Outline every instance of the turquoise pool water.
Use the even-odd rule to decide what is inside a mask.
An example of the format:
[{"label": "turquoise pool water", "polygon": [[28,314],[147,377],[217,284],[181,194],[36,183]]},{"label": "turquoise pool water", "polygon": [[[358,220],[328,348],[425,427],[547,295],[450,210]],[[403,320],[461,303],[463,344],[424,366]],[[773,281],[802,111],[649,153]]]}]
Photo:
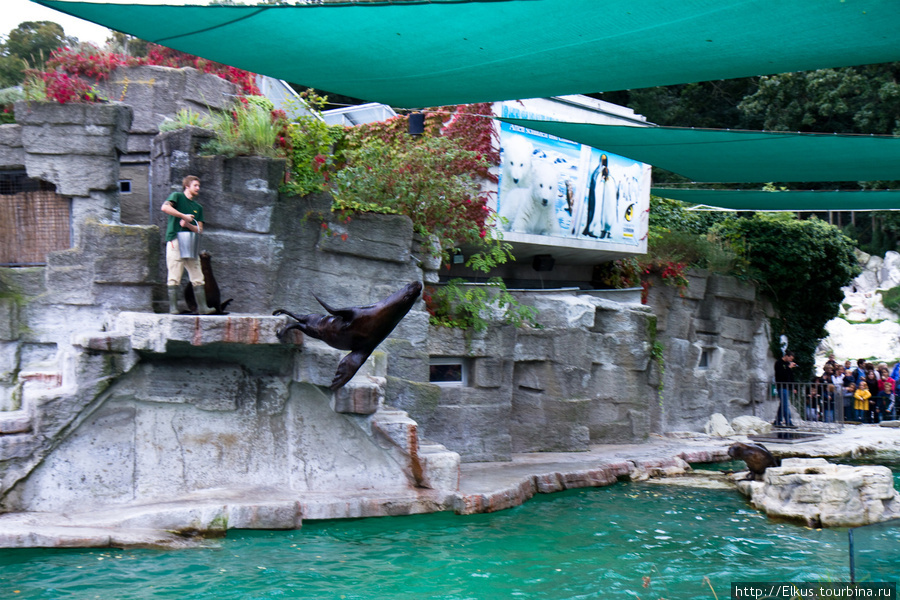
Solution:
[{"label": "turquoise pool water", "polygon": [[[605,488],[586,489],[538,497],[518,508],[486,515],[459,516],[445,513],[417,516],[305,523],[302,530],[287,532],[233,531],[207,548],[176,551],[128,550],[0,550],[0,598],[91,598],[265,599],[276,598],[371,599],[466,599],[713,598],[710,583],[719,599],[729,598],[731,581],[805,581],[848,580],[847,530],[814,530],[791,524],[771,521],[747,505],[736,492],[685,488],[645,483],[621,483]],[[882,543],[899,545],[894,534]]]}]

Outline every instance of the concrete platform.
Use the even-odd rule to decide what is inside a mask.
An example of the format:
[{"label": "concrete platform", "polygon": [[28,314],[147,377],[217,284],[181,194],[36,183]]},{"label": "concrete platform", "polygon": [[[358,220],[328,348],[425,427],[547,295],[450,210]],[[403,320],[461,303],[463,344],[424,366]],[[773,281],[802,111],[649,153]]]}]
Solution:
[{"label": "concrete platform", "polygon": [[[206,538],[226,535],[228,529],[298,529],[304,520],[389,516],[447,511],[465,514],[491,512],[517,506],[539,493],[550,493],[569,489],[610,485],[621,479],[638,480],[676,478],[691,471],[687,463],[726,461],[728,448],[734,441],[746,441],[746,437],[713,438],[699,433],[686,432],[654,437],[643,445],[596,445],[587,452],[516,454],[511,462],[471,463],[461,465],[459,489],[451,492],[409,488],[373,495],[361,490],[299,495],[276,489],[229,489],[209,490],[162,504],[112,507],[108,511],[77,514],[20,513],[0,515],[0,547],[156,547],[179,548],[205,543]],[[900,428],[854,425],[822,439],[801,444],[766,444],[779,457],[855,457],[884,450],[900,451]]]}]

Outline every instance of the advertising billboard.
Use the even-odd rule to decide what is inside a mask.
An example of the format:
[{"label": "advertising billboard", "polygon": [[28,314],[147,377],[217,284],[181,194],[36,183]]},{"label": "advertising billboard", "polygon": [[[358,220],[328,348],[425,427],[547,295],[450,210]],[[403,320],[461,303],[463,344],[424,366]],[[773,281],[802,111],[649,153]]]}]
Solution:
[{"label": "advertising billboard", "polygon": [[633,252],[642,252],[647,233],[651,174],[650,166],[624,157],[516,125],[501,122],[500,133],[501,156],[497,212],[501,218],[498,226],[504,232],[531,234],[596,242],[600,248],[616,244],[616,249],[625,250],[619,245],[634,246]]}]

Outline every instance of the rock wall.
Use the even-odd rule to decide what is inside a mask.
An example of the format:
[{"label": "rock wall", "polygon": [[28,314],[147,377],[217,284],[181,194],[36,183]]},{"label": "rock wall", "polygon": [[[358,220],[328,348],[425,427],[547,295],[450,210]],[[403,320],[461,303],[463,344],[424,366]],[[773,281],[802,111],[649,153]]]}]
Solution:
[{"label": "rock wall", "polygon": [[[276,191],[285,166],[282,161],[195,156],[204,132],[160,136],[161,173],[181,169],[203,176],[209,231],[203,241],[212,253],[222,292],[235,298],[232,308],[245,315],[202,318],[153,315],[152,291],[163,289],[159,227],[118,224],[117,169],[121,143],[102,145],[105,169],[93,169],[97,154],[89,154],[81,168],[73,166],[73,154],[79,147],[96,153],[90,141],[65,138],[99,134],[93,123],[110,111],[126,111],[127,106],[99,105],[99,117],[83,106],[27,106],[26,123],[4,129],[0,154],[14,167],[26,166],[31,176],[48,178],[72,197],[75,238],[72,249],[50,254],[46,268],[0,270],[0,329],[3,357],[0,366],[0,511],[69,510],[149,502],[213,490],[270,489],[274,495],[347,489],[456,489],[459,455],[418,439],[417,424],[402,412],[384,406],[384,381],[390,372],[426,379],[427,315],[419,304],[397,330],[396,361],[379,351],[351,384],[333,396],[326,388],[343,353],[295,335],[288,345],[273,334],[288,321],[285,317],[257,317],[280,306],[296,312],[323,312],[312,293],[337,306],[368,304],[423,276],[415,259],[411,222],[403,217],[371,216],[340,223],[332,219],[327,198],[279,198]],[[32,172],[32,154],[54,156],[53,138],[64,148],[66,169],[54,169],[52,159],[37,164],[51,166]],[[123,140],[128,121],[120,115],[114,140]]]},{"label": "rock wall", "polygon": [[165,197],[157,198],[148,179],[150,172],[152,142],[159,132],[159,125],[167,119],[173,119],[180,110],[188,110],[200,115],[225,110],[234,102],[239,91],[237,86],[217,76],[205,73],[190,67],[174,68],[151,65],[116,68],[106,80],[91,81],[101,95],[132,107],[133,117],[120,158],[122,165],[122,179],[127,179],[131,185],[131,192],[120,197],[123,223],[144,225],[159,224],[155,214]]},{"label": "rock wall", "polygon": [[395,403],[419,422],[425,435],[460,453],[465,461],[505,461],[515,452],[558,451],[584,451],[593,443],[641,442],[660,427],[660,411],[657,396],[658,371],[651,360],[648,333],[655,318],[647,307],[564,293],[558,295],[522,294],[519,300],[538,309],[540,329],[494,326],[480,334],[467,334],[458,330],[431,328],[427,340],[428,354],[433,358],[460,358],[470,368],[469,385],[434,388],[395,380],[388,382]]},{"label": "rock wall", "polygon": [[897,314],[885,307],[881,297],[884,292],[900,285],[900,253],[892,251],[886,252],[884,257],[873,256],[857,251],[857,257],[864,271],[842,290],[845,296],[838,316],[826,324],[827,337],[822,340],[817,351],[817,356],[823,364],[829,352],[833,352],[840,360],[852,359],[854,369],[858,358],[873,358],[893,362],[900,358],[900,325]]},{"label": "rock wall", "polygon": [[683,292],[656,279],[650,289],[648,302],[657,316],[657,340],[662,344],[665,369],[663,377],[663,430],[671,431],[680,430],[700,431],[711,413],[720,413],[730,420],[738,416],[750,414],[770,421],[774,419],[777,404],[769,392],[774,360],[769,350],[768,306],[759,299],[755,285],[698,270],[688,271],[689,286]]},{"label": "rock wall", "polygon": [[[201,178],[201,198],[206,220],[200,248],[210,251],[223,299],[234,298],[230,311],[246,313],[271,313],[274,308],[285,308],[294,312],[323,312],[313,293],[332,305],[364,305],[382,298],[411,281],[423,278],[418,263],[426,259],[414,250],[412,225],[408,218],[364,214],[342,223],[330,213],[331,197],[323,195],[301,198],[278,195],[284,171],[284,161],[257,157],[199,156],[198,149],[211,133],[196,127],[159,134],[153,144],[153,178],[156,197],[165,198],[173,191],[180,191],[183,177],[190,174]],[[420,329],[427,320],[420,305],[403,323],[417,319]],[[158,226],[165,231],[165,215],[158,210]],[[157,276],[162,283],[165,278],[163,263]],[[424,340],[424,331],[411,339]],[[163,253],[162,241],[158,252]]]},{"label": "rock wall", "polygon": [[16,124],[5,125],[0,141],[0,167],[26,170],[28,175],[55,184],[57,192],[71,198],[72,248],[48,254],[45,267],[0,270],[0,352],[0,495],[49,455],[95,398],[116,377],[135,364],[127,338],[102,333],[103,324],[122,310],[149,311],[157,264],[158,230],[154,227],[122,226],[118,221],[119,209],[117,192],[119,160],[131,120],[131,108],[117,104],[88,105],[20,102],[15,105]]},{"label": "rock wall", "polygon": [[[461,461],[510,460],[515,452],[587,450],[591,444],[637,442],[668,428],[700,428],[711,411],[733,416],[749,411],[756,373],[747,367],[766,353],[764,320],[751,287],[696,273],[684,297],[657,285],[653,308],[578,294],[522,293],[519,301],[537,308],[540,328],[522,329],[495,325],[482,335],[430,328],[423,301],[418,303],[348,387],[333,395],[325,391],[343,353],[298,335],[282,343],[274,334],[288,318],[267,316],[277,307],[300,313],[323,313],[313,293],[332,306],[369,305],[413,280],[437,281],[435,261],[422,250],[407,217],[368,214],[338,221],[326,196],[286,197],[278,195],[284,165],[280,160],[199,156],[197,150],[210,133],[193,128],[159,135],[152,144],[154,195],[164,199],[188,173],[201,177],[207,229],[200,246],[212,253],[214,269],[224,299],[234,298],[228,317],[202,317],[161,315],[164,280],[160,226],[122,226],[115,185],[129,109],[114,104],[95,107],[23,106],[23,123],[0,130],[0,157],[52,182],[73,200],[74,243],[72,249],[51,254],[46,268],[0,270],[0,331],[3,354],[0,370],[0,510],[66,511],[76,506],[111,506],[160,501],[163,494],[187,497],[252,489],[259,494],[327,493],[337,488],[453,490]],[[468,386],[444,387],[429,382],[430,361],[443,358],[463,359],[472,370]],[[667,368],[663,376],[653,356],[655,342],[663,343]],[[112,126],[107,143],[95,146],[89,138]],[[87,154],[81,168],[72,158],[81,147]],[[703,351],[709,351],[711,367],[698,366]]]}]

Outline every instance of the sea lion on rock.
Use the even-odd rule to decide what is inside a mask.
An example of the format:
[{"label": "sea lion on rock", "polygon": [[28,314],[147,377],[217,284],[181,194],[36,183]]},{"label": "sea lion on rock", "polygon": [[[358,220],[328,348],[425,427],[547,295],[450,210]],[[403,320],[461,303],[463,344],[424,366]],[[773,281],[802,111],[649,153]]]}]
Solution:
[{"label": "sea lion on rock", "polygon": [[[207,306],[216,310],[211,314],[224,315],[228,314],[225,310],[227,306],[233,299],[229,299],[222,303],[220,291],[215,277],[212,270],[210,253],[206,251],[202,251],[199,255],[201,266],[201,270],[205,279],[204,288],[207,301]],[[197,314],[197,305],[192,286],[188,283],[184,291],[185,300],[190,314]]]},{"label": "sea lion on rock", "polygon": [[393,330],[409,311],[421,294],[422,284],[417,281],[408,284],[390,296],[379,302],[372,305],[337,309],[331,308],[317,296],[312,294],[330,315],[312,314],[298,316],[282,309],[274,311],[273,315],[283,314],[297,320],[277,333],[280,340],[289,330],[296,329],[337,349],[351,351],[340,361],[330,387],[333,392],[349,381],[375,349]]},{"label": "sea lion on rock", "polygon": [[744,461],[751,474],[746,479],[752,479],[761,480],[766,469],[771,466],[780,466],[780,461],[773,456],[762,444],[756,443],[745,443],[737,442],[730,446],[728,450],[728,454],[732,459]]}]

